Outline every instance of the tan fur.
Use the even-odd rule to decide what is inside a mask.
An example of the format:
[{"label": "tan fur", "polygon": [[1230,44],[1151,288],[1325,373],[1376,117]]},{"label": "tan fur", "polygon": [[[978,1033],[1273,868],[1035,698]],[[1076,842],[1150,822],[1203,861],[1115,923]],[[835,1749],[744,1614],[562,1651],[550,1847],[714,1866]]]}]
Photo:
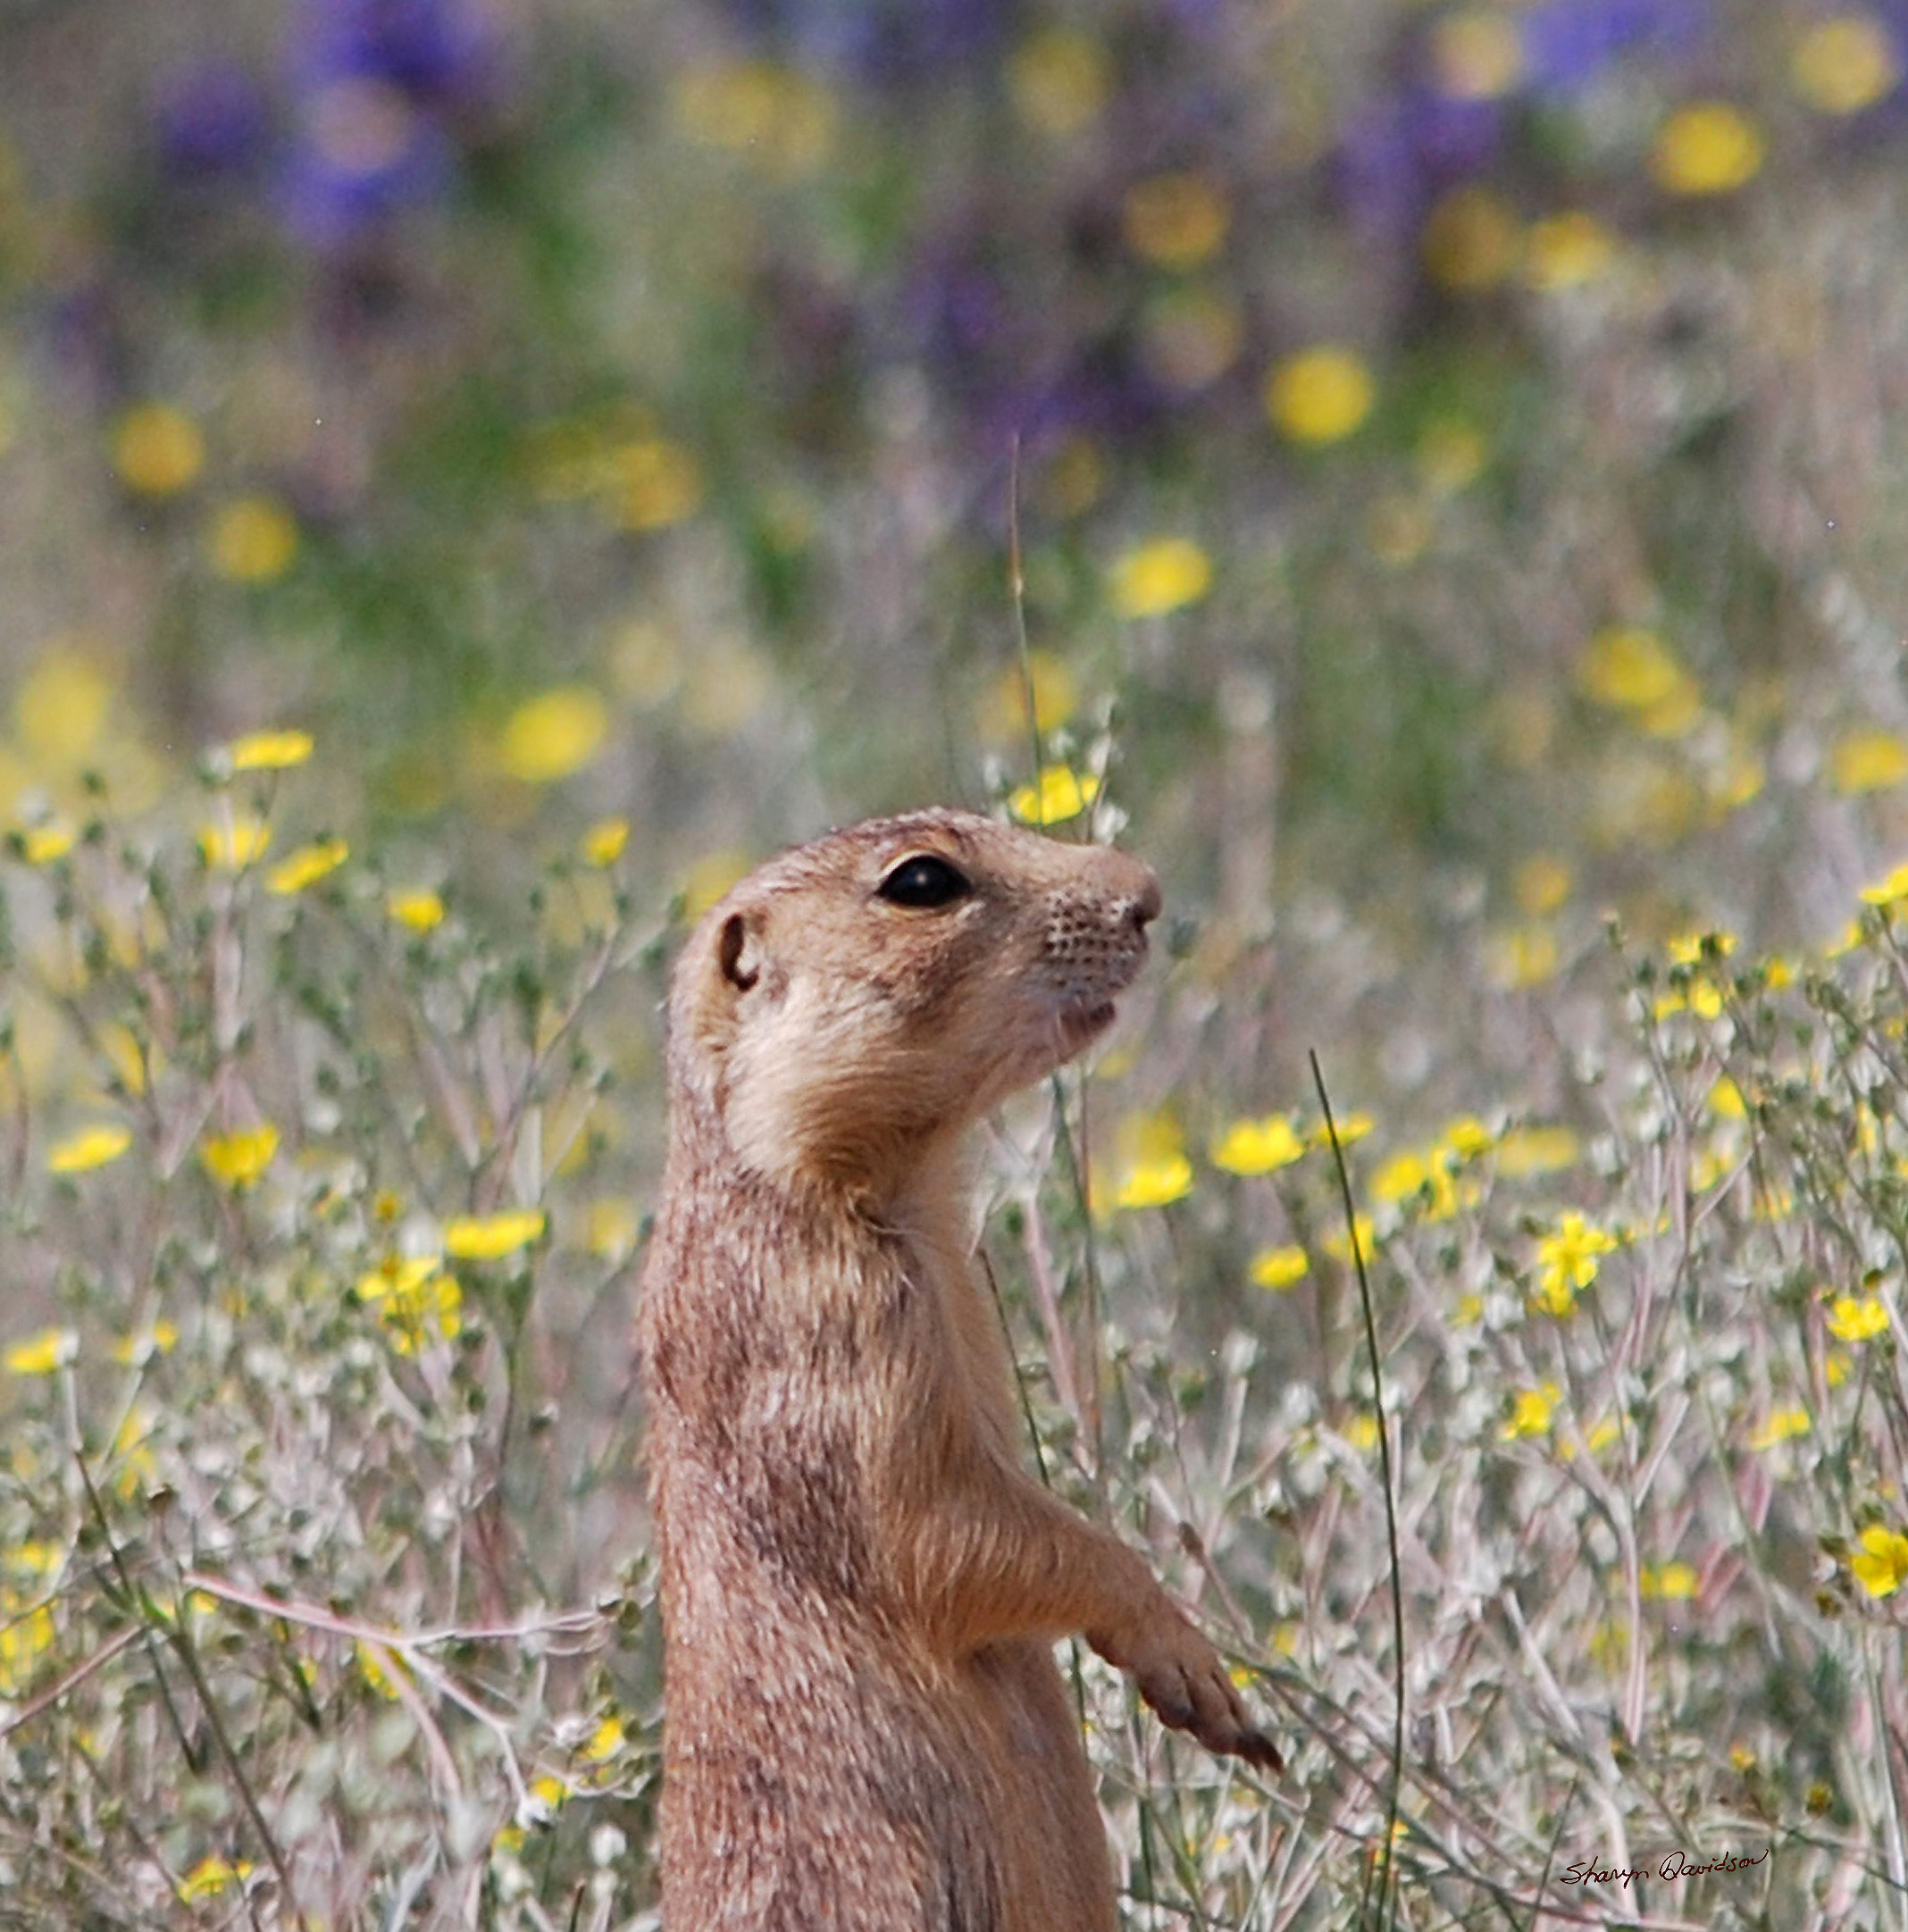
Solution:
[{"label": "tan fur", "polygon": [[[1248,1719],[1219,1659],[1129,1549],[1058,1501],[1024,1470],[1009,1361],[994,1309],[970,1262],[958,1149],[964,1129],[1100,1033],[1143,959],[1159,891],[1146,866],[1114,850],[1059,843],[963,813],[934,811],[858,825],[782,856],[740,885],[700,922],[675,969],[670,1011],[671,1150],[638,1317],[662,1575],[666,1710],[660,1857],[669,1932],[1109,1932],[1116,1919],[1110,1864],[1073,1709],[1050,1647],[1073,1632],[1127,1671],[1165,1720],[1268,1768],[1278,1755]],[[895,905],[880,890],[898,864],[926,853],[951,863],[972,890],[946,906]]]}]

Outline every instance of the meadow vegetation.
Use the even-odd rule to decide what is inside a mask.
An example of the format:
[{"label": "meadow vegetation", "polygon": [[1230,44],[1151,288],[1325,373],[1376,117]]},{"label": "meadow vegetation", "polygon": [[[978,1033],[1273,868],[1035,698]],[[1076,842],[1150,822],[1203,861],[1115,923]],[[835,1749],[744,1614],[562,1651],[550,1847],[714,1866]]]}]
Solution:
[{"label": "meadow vegetation", "polygon": [[1904,681],[1908,18],[1898,7],[1703,0],[1293,0],[1293,4],[576,0],[530,20],[463,0],[184,1],[163,11],[25,7],[0,29],[0,1928],[648,1926],[660,1687],[628,1307],[662,1149],[657,1001],[683,925],[757,857],[832,822],[939,798],[1134,847],[1166,879],[1160,954],[1105,1054],[1007,1111],[978,1150],[983,1231],[1047,1480],[1151,1550],[1288,1741],[1288,1772],[1263,1782],[1169,1739],[1090,1653],[1072,1660],[1134,1928],[1907,1925],[1908,698]]}]

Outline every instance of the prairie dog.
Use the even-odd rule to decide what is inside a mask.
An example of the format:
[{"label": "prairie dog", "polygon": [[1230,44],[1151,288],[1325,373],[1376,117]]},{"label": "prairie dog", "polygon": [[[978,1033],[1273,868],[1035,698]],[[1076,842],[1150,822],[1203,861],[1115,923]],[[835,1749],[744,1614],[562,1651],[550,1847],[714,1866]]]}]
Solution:
[{"label": "prairie dog", "polygon": [[1281,1761],[1245,1710],[1220,1659],[1128,1547],[1050,1495],[1025,1468],[1009,1353],[969,1257],[964,1132],[1006,1096],[1051,1071],[1103,1032],[1142,962],[1160,891],[1148,867],[1117,850],[1062,843],[963,812],[933,810],[861,824],[781,855],[735,888],[699,923],[674,970],[669,1011],[670,1151],[638,1312],[665,1649],[660,1877],[668,1932],[1112,1932],[1113,1871],[1078,1729],[1051,1646],[1072,1633],[1127,1672],[1164,1721],[1266,1769]]}]

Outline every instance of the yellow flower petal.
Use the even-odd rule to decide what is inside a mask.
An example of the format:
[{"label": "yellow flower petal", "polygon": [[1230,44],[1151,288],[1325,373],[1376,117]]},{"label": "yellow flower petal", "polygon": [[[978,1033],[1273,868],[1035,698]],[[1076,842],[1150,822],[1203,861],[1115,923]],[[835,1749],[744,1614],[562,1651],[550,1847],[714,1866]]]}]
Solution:
[{"label": "yellow flower petal", "polygon": [[230,822],[208,824],[200,829],[198,846],[207,865],[217,870],[239,871],[256,862],[270,846],[272,830],[265,821],[253,815],[236,815]]},{"label": "yellow flower petal", "polygon": [[1836,790],[1850,795],[1892,788],[1908,779],[1908,742],[1895,732],[1877,728],[1852,731],[1839,739],[1830,749],[1828,763],[1829,783]]},{"label": "yellow flower petal", "polygon": [[1749,1446],[1755,1451],[1766,1451],[1786,1441],[1809,1434],[1812,1426],[1807,1409],[1797,1405],[1772,1410],[1765,1421],[1749,1437]]},{"label": "yellow flower petal", "polygon": [[1293,1285],[1309,1273],[1309,1259],[1304,1249],[1293,1245],[1267,1249],[1253,1258],[1249,1268],[1249,1277],[1255,1284],[1271,1291],[1282,1291]]},{"label": "yellow flower petal", "polygon": [[1126,1171],[1115,1192],[1114,1205],[1127,1209],[1159,1207],[1182,1198],[1192,1191],[1194,1176],[1191,1163],[1184,1154],[1169,1154],[1157,1158],[1142,1160]]},{"label": "yellow flower petal", "polygon": [[1700,1582],[1699,1574],[1693,1565],[1678,1560],[1644,1568],[1639,1577],[1639,1593],[1644,1600],[1686,1601],[1695,1598]]},{"label": "yellow flower petal", "polygon": [[48,1328],[34,1337],[9,1347],[0,1359],[0,1365],[13,1375],[49,1375],[77,1358],[80,1340],[76,1332],[67,1328]]},{"label": "yellow flower petal", "polygon": [[608,734],[610,721],[607,707],[598,694],[584,686],[571,686],[550,690],[520,705],[506,723],[500,749],[503,766],[513,776],[527,783],[548,784],[565,779],[585,767],[598,756]]},{"label": "yellow flower petal", "polygon": [[131,1131],[121,1124],[94,1125],[57,1142],[48,1152],[46,1162],[47,1171],[59,1175],[70,1175],[97,1168],[118,1159],[131,1146]]},{"label": "yellow flower petal", "polygon": [[76,836],[72,829],[63,824],[55,822],[32,827],[21,835],[21,854],[29,865],[41,866],[51,864],[66,856],[76,843]]},{"label": "yellow flower petal", "polygon": [[253,1869],[252,1862],[244,1860],[230,1862],[215,1855],[204,1858],[179,1883],[179,1896],[188,1903],[216,1894],[235,1885],[241,1886]]},{"label": "yellow flower petal", "polygon": [[1150,542],[1123,556],[1113,567],[1109,590],[1115,609],[1122,616],[1136,619],[1162,615],[1201,600],[1209,592],[1212,576],[1211,562],[1204,549],[1188,539],[1167,538]]},{"label": "yellow flower petal", "polygon": [[348,857],[348,847],[343,840],[331,839],[306,846],[288,856],[266,874],[266,887],[274,893],[287,896],[298,893],[338,868]]},{"label": "yellow flower petal", "polygon": [[1258,1119],[1241,1119],[1231,1124],[1209,1151],[1212,1163],[1224,1170],[1243,1175],[1259,1175],[1273,1171],[1299,1160],[1309,1149],[1287,1117],[1276,1115]]},{"label": "yellow flower petal", "polygon": [[227,749],[233,771],[279,769],[302,765],[311,757],[315,745],[310,733],[296,730],[255,732],[234,741]]},{"label": "yellow flower petal", "polygon": [[1878,1294],[1860,1298],[1845,1295],[1837,1298],[1825,1319],[1828,1331],[1839,1340],[1851,1343],[1863,1342],[1885,1334],[1890,1326],[1886,1305]]},{"label": "yellow flower petal", "polygon": [[113,435],[113,457],[114,469],[127,488],[141,495],[160,498],[173,496],[188,488],[201,473],[205,460],[204,439],[197,425],[181,410],[165,404],[146,403],[130,409],[120,420]]},{"label": "yellow flower petal", "polygon": [[1540,291],[1552,292],[1577,287],[1599,279],[1608,273],[1616,258],[1616,240],[1611,230],[1593,216],[1579,211],[1569,211],[1532,223],[1524,241],[1523,274],[1528,285]]},{"label": "yellow flower petal", "polygon": [[1853,12],[1818,22],[1803,35],[1794,49],[1790,69],[1793,83],[1804,102],[1822,112],[1838,115],[1857,114],[1893,94],[1902,77],[1901,65],[1887,28],[1869,13]]},{"label": "yellow flower petal", "polygon": [[433,930],[446,916],[446,908],[440,895],[428,889],[395,891],[387,898],[386,910],[393,921],[420,933]]},{"label": "yellow flower petal", "polygon": [[619,816],[598,822],[585,832],[580,848],[587,864],[601,868],[612,866],[626,848],[631,830],[628,821]]},{"label": "yellow flower petal", "polygon": [[1908,1578],[1908,1535],[1875,1525],[1864,1529],[1861,1535],[1862,1553],[1850,1558],[1850,1568],[1870,1595],[1879,1599],[1894,1594]]},{"label": "yellow flower petal", "polygon": [[445,1225],[443,1235],[445,1251],[457,1259],[490,1259],[509,1255],[533,1242],[543,1234],[548,1220],[541,1209],[507,1210],[484,1217],[455,1218]]},{"label": "yellow flower petal", "polygon": [[1501,1438],[1507,1441],[1523,1437],[1547,1434],[1552,1427],[1554,1412],[1561,1400],[1561,1390],[1556,1383],[1547,1380],[1538,1387],[1515,1393],[1513,1413],[1500,1430]]},{"label": "yellow flower petal", "polygon": [[298,546],[298,526],[289,510],[274,498],[251,495],[227,504],[215,514],[205,540],[213,571],[231,582],[256,585],[272,582],[284,575],[295,560]]},{"label": "yellow flower petal", "polygon": [[200,1147],[200,1162],[215,1179],[240,1191],[255,1183],[267,1170],[278,1149],[280,1135],[276,1127],[268,1123],[254,1128],[207,1138]]},{"label": "yellow flower petal", "polygon": [[1353,350],[1336,345],[1323,343],[1290,356],[1275,367],[1266,385],[1265,404],[1273,425],[1290,440],[1308,446],[1326,446],[1350,436],[1367,420],[1376,401],[1376,383],[1366,364]]},{"label": "yellow flower petal", "polygon": [[1652,171],[1659,184],[1670,192],[1691,197],[1724,194],[1743,186],[1760,171],[1765,148],[1762,134],[1742,112],[1728,103],[1711,101],[1689,104],[1670,115],[1660,130],[1652,155]]},{"label": "yellow flower petal", "polygon": [[1022,823],[1044,827],[1063,823],[1082,814],[1098,795],[1100,781],[1093,774],[1075,773],[1071,767],[1062,765],[1043,766],[1037,785],[1020,786],[1008,799],[1009,813]]}]

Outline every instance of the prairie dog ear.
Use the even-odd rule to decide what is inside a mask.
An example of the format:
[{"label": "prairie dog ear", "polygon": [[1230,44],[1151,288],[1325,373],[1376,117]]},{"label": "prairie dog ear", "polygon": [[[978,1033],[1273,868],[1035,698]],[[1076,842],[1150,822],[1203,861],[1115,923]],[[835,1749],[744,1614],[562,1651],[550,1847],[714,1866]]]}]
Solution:
[{"label": "prairie dog ear", "polygon": [[717,934],[716,958],[720,973],[736,992],[747,992],[755,987],[760,977],[764,954],[758,933],[748,915],[739,911],[729,914]]}]

